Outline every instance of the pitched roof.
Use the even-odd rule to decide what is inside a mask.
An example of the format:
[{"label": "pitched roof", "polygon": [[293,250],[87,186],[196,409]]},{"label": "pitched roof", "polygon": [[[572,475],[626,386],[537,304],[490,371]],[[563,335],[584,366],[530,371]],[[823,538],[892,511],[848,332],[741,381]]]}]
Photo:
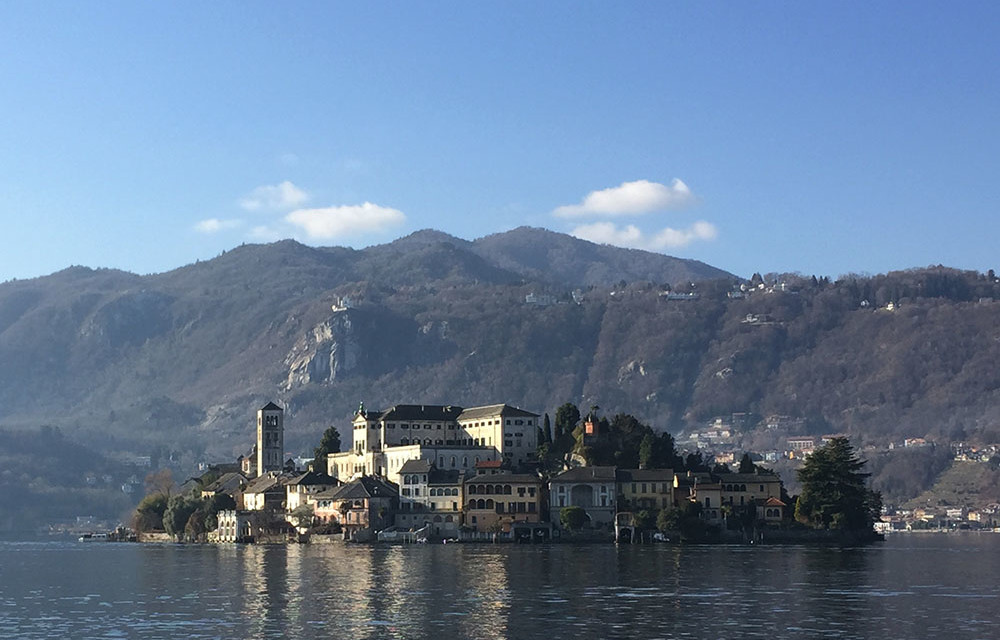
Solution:
[{"label": "pitched roof", "polygon": [[282,484],[280,478],[271,474],[266,474],[250,480],[243,493],[263,493],[267,491],[281,488]]},{"label": "pitched roof", "polygon": [[674,476],[673,470],[669,469],[617,469],[616,479],[621,482],[673,482]]},{"label": "pitched roof", "polygon": [[362,476],[333,490],[329,495],[325,492],[317,495],[335,500],[340,500],[370,498],[392,498],[398,496],[398,488],[393,484],[371,476]]},{"label": "pitched roof", "polygon": [[268,402],[268,404],[264,406],[261,410],[282,410],[282,408],[277,405],[273,402]]},{"label": "pitched roof", "polygon": [[433,465],[428,460],[422,459],[412,459],[405,462],[402,466],[399,471],[400,474],[411,474],[428,473],[431,469]]},{"label": "pitched roof", "polygon": [[500,473],[496,474],[468,476],[464,478],[464,484],[495,484],[518,483],[542,483],[541,479],[538,475],[523,473]]},{"label": "pitched roof", "polygon": [[292,477],[287,481],[286,485],[301,485],[305,486],[336,485],[338,481],[325,473],[313,471],[308,471]]},{"label": "pitched roof", "polygon": [[615,472],[616,468],[612,466],[589,466],[587,467],[579,467],[567,470],[551,479],[552,482],[589,482],[593,481],[602,482],[614,481],[616,476]]},{"label": "pitched roof", "polygon": [[749,483],[758,482],[756,483],[780,482],[780,478],[777,474],[771,473],[764,474],[750,473],[723,473],[717,475],[718,479],[724,483],[733,483],[737,482],[744,483]]},{"label": "pitched roof", "polygon": [[[382,412],[377,419],[383,421],[454,421],[462,411],[461,407],[449,405],[418,405],[400,404]],[[372,412],[368,412],[370,416]]]},{"label": "pitched roof", "polygon": [[460,484],[462,480],[462,473],[457,469],[442,470],[432,467],[428,477],[428,485]]},{"label": "pitched roof", "polygon": [[539,415],[534,413],[529,412],[516,407],[512,407],[506,404],[496,404],[465,409],[458,417],[459,420],[471,420],[499,415],[505,417],[539,417]]},{"label": "pitched roof", "polygon": [[222,475],[203,489],[203,491],[216,493],[230,491],[239,487],[247,483],[247,479],[240,473],[236,472],[230,472]]}]

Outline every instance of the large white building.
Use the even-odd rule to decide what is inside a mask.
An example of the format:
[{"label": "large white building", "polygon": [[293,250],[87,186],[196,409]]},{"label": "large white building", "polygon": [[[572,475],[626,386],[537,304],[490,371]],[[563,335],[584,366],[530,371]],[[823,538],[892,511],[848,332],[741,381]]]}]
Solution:
[{"label": "large white building", "polygon": [[328,455],[328,474],[343,481],[362,475],[378,475],[398,483],[400,469],[409,460],[425,459],[441,470],[472,471],[478,461],[500,460],[513,467],[535,461],[539,415],[503,404],[465,409],[448,405],[398,405],[383,411],[370,411],[361,406],[356,413],[353,422],[352,449],[347,452]]}]

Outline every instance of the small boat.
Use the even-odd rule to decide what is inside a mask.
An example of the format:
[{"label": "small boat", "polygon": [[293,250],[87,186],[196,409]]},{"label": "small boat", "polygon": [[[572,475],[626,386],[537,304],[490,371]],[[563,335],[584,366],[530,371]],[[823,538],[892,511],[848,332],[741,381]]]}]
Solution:
[{"label": "small boat", "polygon": [[105,542],[109,540],[109,537],[107,533],[86,533],[78,538],[78,542]]}]

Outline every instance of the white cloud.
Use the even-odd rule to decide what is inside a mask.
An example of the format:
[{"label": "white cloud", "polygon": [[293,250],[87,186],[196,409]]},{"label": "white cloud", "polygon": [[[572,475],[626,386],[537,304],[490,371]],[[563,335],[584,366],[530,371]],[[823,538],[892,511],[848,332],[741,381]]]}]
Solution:
[{"label": "white cloud", "polygon": [[570,231],[573,236],[596,243],[654,251],[687,247],[691,242],[714,240],[717,236],[717,229],[713,224],[703,221],[699,221],[685,229],[666,228],[648,235],[632,224],[622,227],[610,222],[600,222],[579,226]]},{"label": "white cloud", "polygon": [[304,230],[310,239],[328,240],[353,235],[372,232],[379,232],[391,227],[397,226],[405,222],[406,218],[401,211],[366,202],[361,205],[338,206],[325,208],[301,209],[291,212],[284,217],[285,221]]},{"label": "white cloud", "polygon": [[617,216],[638,215],[684,207],[693,202],[694,196],[686,184],[675,178],[669,186],[644,180],[623,183],[619,186],[591,192],[579,204],[560,206],[553,211],[554,216],[568,218],[599,216]]},{"label": "white cloud", "polygon": [[276,185],[266,185],[255,188],[249,195],[239,201],[241,207],[249,211],[278,211],[292,209],[301,205],[308,201],[308,194],[296,186],[291,182],[286,180]]},{"label": "white cloud", "polygon": [[216,218],[211,218],[200,221],[194,225],[194,229],[199,232],[208,234],[230,229],[238,228],[243,224],[242,220],[234,219],[225,220]]}]

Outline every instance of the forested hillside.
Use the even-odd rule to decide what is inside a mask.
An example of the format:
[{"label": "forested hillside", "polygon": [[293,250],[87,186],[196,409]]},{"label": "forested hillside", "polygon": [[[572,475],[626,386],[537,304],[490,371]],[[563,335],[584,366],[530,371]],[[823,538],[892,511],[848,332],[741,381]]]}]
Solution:
[{"label": "forested hillside", "polygon": [[716,416],[742,412],[802,417],[811,433],[848,432],[863,444],[907,437],[1000,442],[1000,286],[994,276],[935,267],[875,276],[847,276],[836,279],[770,275],[747,281],[697,262],[596,245],[543,230],[522,229],[469,242],[429,230],[370,249],[311,248],[290,241],[240,247],[209,261],[150,276],[76,267],[42,278],[0,284],[0,427],[21,428],[51,425],[103,452],[170,455],[179,460],[225,459],[244,452],[250,443],[255,410],[270,399],[287,406],[288,451],[309,452],[327,425],[345,426],[359,402],[375,408],[401,403],[483,404],[505,401],[541,413],[567,402],[635,415],[658,430],[683,431]]}]

